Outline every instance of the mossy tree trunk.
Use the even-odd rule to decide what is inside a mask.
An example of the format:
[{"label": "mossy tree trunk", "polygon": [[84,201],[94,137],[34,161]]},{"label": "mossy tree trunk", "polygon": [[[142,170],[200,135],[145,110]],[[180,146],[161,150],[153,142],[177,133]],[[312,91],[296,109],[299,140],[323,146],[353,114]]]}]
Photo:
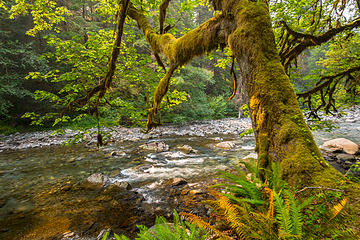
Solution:
[{"label": "mossy tree trunk", "polygon": [[283,176],[287,181],[295,185],[307,185],[319,181],[318,177],[325,176],[329,174],[339,176],[337,172],[324,161],[300,110],[295,93],[281,63],[275,44],[275,40],[268,7],[265,1],[255,2],[243,0],[237,1],[224,1],[219,6],[223,12],[233,12],[235,19],[236,29],[228,36],[228,43],[239,63],[241,71],[242,86],[246,89],[256,141],[256,150],[258,154],[258,168],[263,178],[265,178],[267,169],[271,170],[271,162],[280,162]]},{"label": "mossy tree trunk", "polygon": [[275,44],[275,40],[268,7],[266,1],[262,0],[253,2],[248,0],[213,0],[212,2],[216,10],[220,10],[222,13],[206,22],[196,29],[177,39],[170,34],[157,34],[140,11],[130,7],[128,14],[138,22],[152,48],[156,54],[163,54],[169,61],[169,69],[165,77],[161,80],[155,93],[153,108],[149,110],[148,127],[153,127],[152,122],[162,99],[168,89],[169,79],[176,68],[189,62],[193,57],[214,49],[220,45],[228,45],[239,63],[242,82],[237,85],[245,88],[246,94],[251,112],[252,121],[256,139],[256,149],[258,153],[258,166],[263,179],[271,169],[271,162],[280,162],[284,179],[295,185],[303,186],[328,179],[330,183],[329,175],[335,178],[341,176],[324,161],[300,110],[294,91],[281,63]]}]

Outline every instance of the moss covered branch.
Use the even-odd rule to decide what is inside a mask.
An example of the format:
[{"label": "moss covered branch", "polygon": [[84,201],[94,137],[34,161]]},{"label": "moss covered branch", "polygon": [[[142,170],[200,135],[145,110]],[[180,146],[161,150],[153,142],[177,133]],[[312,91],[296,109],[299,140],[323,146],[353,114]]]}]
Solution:
[{"label": "moss covered branch", "polygon": [[167,9],[171,0],[163,0],[161,4],[160,3],[159,14],[159,22],[160,34],[164,34],[164,24],[166,16]]},{"label": "moss covered branch", "polygon": [[[355,20],[355,21],[345,25],[337,27],[338,28],[333,28],[318,36],[307,34],[297,32],[293,30],[283,21],[281,23],[286,30],[288,34],[286,39],[283,43],[282,50],[280,53],[281,61],[285,68],[287,70],[290,66],[291,61],[295,60],[297,56],[298,56],[305,50],[310,47],[320,45],[331,40],[335,36],[340,33],[345,31],[360,27],[360,19]],[[293,37],[290,41],[289,35]],[[287,45],[287,47],[284,46]]]},{"label": "moss covered branch", "polygon": [[202,25],[179,38],[175,38],[171,33],[161,34],[156,33],[144,14],[139,10],[132,6],[128,10],[128,15],[136,21],[143,32],[147,41],[148,41],[155,54],[163,54],[170,63],[170,69],[167,71],[165,76],[161,79],[155,92],[153,106],[148,111],[147,129],[149,130],[158,124],[154,120],[160,106],[160,104],[168,89],[170,79],[173,73],[177,68],[186,64],[195,57],[211,51],[225,44],[225,35],[223,30],[223,26],[225,19],[222,14],[210,19]]}]

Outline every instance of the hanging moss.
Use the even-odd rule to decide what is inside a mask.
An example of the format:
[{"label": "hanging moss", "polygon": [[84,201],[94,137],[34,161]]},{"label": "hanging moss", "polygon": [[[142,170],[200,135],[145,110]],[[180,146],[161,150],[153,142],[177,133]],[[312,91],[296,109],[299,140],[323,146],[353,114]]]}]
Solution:
[{"label": "hanging moss", "polygon": [[217,48],[219,45],[223,45],[225,40],[225,36],[221,31],[221,24],[224,19],[223,15],[219,15],[210,19],[199,27],[189,32],[180,38],[177,39],[172,35],[168,33],[164,34],[157,34],[149,23],[145,16],[138,10],[131,6],[128,12],[129,16],[136,20],[144,33],[147,40],[156,54],[163,53],[170,63],[170,68],[165,75],[160,81],[157,87],[154,95],[153,106],[148,111],[147,129],[150,129],[157,125],[154,120],[163,98],[168,91],[170,79],[174,71],[179,67],[184,65],[190,61],[193,57],[198,56]]}]

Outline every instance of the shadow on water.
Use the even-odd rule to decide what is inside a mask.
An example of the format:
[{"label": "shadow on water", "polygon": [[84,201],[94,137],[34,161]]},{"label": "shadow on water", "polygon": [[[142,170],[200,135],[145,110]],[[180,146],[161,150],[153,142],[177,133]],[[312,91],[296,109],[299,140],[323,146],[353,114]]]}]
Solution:
[{"label": "shadow on water", "polygon": [[147,215],[138,206],[142,199],[141,195],[135,192],[120,189],[116,186],[112,186],[104,189],[101,185],[95,185],[85,182],[80,183],[59,185],[35,194],[30,201],[35,203],[27,209],[18,202],[12,198],[7,203],[8,212],[2,215],[0,221],[0,238],[4,240],[17,239],[60,239],[62,234],[70,231],[80,233],[84,236],[93,236],[97,234],[104,228],[110,228],[120,233],[124,232],[134,232],[136,224],[145,224],[150,221],[153,221],[154,216]]}]

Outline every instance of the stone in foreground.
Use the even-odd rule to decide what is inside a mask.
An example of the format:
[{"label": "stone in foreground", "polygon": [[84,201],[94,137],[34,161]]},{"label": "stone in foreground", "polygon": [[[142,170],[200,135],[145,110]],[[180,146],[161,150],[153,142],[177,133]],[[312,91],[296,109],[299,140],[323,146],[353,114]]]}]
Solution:
[{"label": "stone in foreground", "polygon": [[343,151],[348,154],[356,154],[359,150],[359,146],[355,143],[347,139],[343,138],[336,138],[338,139],[334,139],[324,142],[324,144],[320,147],[323,149],[327,151],[334,152],[339,152]]}]

